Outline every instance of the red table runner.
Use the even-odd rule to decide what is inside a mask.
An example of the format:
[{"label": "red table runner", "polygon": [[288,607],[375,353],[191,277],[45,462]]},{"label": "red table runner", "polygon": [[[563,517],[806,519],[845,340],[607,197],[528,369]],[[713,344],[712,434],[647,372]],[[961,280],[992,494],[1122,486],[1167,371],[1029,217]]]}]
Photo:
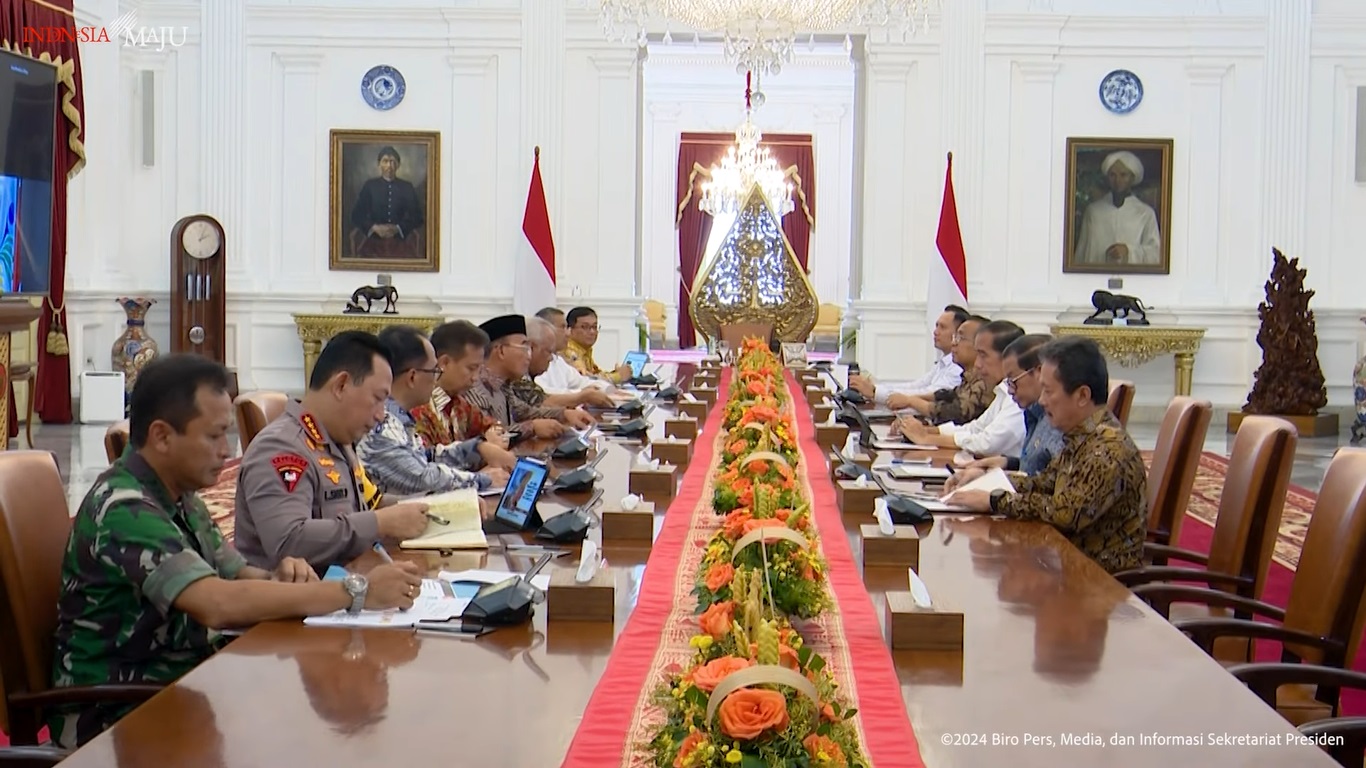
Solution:
[{"label": "red table runner", "polygon": [[[731,382],[728,370],[699,438],[699,445],[648,558],[637,602],[589,702],[562,766],[566,768],[647,768],[653,761],[646,745],[663,718],[651,703],[649,695],[670,663],[684,664],[693,653],[688,641],[696,631],[694,580],[708,540],[721,523],[712,510],[713,479],[719,459],[720,425]],[[858,730],[866,757],[873,768],[924,768],[872,602],[853,558],[821,449],[816,445],[814,422],[791,373],[785,377],[793,408],[801,456],[797,476],[807,489],[828,570],[828,586],[833,596],[832,606],[816,619],[796,624],[807,644],[827,659],[828,667],[858,709]]]}]

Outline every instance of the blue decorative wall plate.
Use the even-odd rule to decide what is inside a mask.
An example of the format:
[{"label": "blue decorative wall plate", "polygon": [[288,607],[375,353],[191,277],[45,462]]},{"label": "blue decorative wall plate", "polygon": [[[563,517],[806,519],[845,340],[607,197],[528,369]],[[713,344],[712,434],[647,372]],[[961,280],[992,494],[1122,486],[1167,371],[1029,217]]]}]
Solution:
[{"label": "blue decorative wall plate", "polygon": [[1132,111],[1141,103],[1144,93],[1142,82],[1135,74],[1127,70],[1115,70],[1106,75],[1099,85],[1099,95],[1101,102],[1106,109],[1116,114],[1126,114]]},{"label": "blue decorative wall plate", "polygon": [[381,64],[370,69],[361,80],[361,95],[368,105],[377,110],[389,110],[397,106],[403,99],[406,93],[406,83],[401,73],[393,67]]}]

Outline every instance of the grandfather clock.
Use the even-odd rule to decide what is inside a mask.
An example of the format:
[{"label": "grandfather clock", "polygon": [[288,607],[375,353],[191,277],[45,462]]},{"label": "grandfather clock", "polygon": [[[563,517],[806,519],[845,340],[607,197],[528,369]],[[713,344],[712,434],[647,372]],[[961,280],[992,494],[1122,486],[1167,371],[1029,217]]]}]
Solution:
[{"label": "grandfather clock", "polygon": [[[221,224],[211,216],[200,214],[183,217],[172,228],[170,240],[171,262],[171,329],[170,352],[195,352],[225,365],[226,304],[225,233]],[[232,373],[231,394],[235,399],[237,393],[236,374]]]}]

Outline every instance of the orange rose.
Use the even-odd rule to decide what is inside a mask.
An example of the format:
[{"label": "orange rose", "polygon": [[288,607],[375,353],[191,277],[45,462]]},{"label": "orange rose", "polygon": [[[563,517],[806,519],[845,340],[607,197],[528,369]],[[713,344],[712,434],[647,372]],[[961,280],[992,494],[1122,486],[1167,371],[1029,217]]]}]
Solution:
[{"label": "orange rose", "polygon": [[715,592],[730,584],[735,573],[734,568],[730,563],[718,563],[711,566],[705,578],[705,584],[710,591]]},{"label": "orange rose", "polygon": [[681,745],[673,764],[673,768],[685,768],[687,759],[694,750],[702,744],[706,742],[706,734],[701,731],[695,731],[688,736]]},{"label": "orange rose", "polygon": [[730,632],[734,614],[734,604],[731,600],[711,605],[698,619],[700,629],[717,640],[722,639]]},{"label": "orange rose", "polygon": [[769,471],[769,465],[767,461],[763,460],[755,460],[749,462],[746,466],[747,471],[756,475],[763,475]]},{"label": "orange rose", "polygon": [[752,519],[752,515],[748,509],[738,509],[728,513],[724,519],[723,525],[726,536],[732,539],[739,539],[743,534],[743,527],[748,521]]},{"label": "orange rose", "polygon": [[726,677],[735,672],[753,665],[750,660],[732,656],[727,656],[716,659],[693,670],[690,674],[691,681],[694,686],[709,693]]},{"label": "orange rose", "polygon": [[742,534],[747,535],[755,530],[766,527],[775,527],[782,528],[787,526],[783,521],[771,518],[753,519],[744,523],[742,527]]},{"label": "orange rose", "polygon": [[779,509],[774,512],[775,518],[781,521],[786,522],[792,514],[792,510],[788,509]]},{"label": "orange rose", "polygon": [[777,691],[743,688],[729,695],[719,706],[718,713],[722,732],[735,739],[752,740],[770,730],[781,730],[787,727],[789,718],[785,696]]},{"label": "orange rose", "polygon": [[812,759],[813,768],[846,768],[847,762],[838,744],[829,738],[812,733],[803,740],[803,745]]}]

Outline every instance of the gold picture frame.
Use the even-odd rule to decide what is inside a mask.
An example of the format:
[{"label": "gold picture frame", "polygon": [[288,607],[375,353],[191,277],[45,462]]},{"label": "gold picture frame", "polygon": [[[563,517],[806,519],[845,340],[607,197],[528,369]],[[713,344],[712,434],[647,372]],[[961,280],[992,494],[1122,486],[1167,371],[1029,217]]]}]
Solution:
[{"label": "gold picture frame", "polygon": [[334,129],[330,131],[330,153],[329,268],[334,271],[378,271],[439,272],[440,226],[440,132],[431,131],[377,131]]},{"label": "gold picture frame", "polygon": [[[1068,138],[1066,145],[1066,188],[1063,269],[1064,273],[1149,274],[1170,274],[1173,140],[1144,138]],[[1118,206],[1114,205],[1113,183],[1126,193]]]}]

